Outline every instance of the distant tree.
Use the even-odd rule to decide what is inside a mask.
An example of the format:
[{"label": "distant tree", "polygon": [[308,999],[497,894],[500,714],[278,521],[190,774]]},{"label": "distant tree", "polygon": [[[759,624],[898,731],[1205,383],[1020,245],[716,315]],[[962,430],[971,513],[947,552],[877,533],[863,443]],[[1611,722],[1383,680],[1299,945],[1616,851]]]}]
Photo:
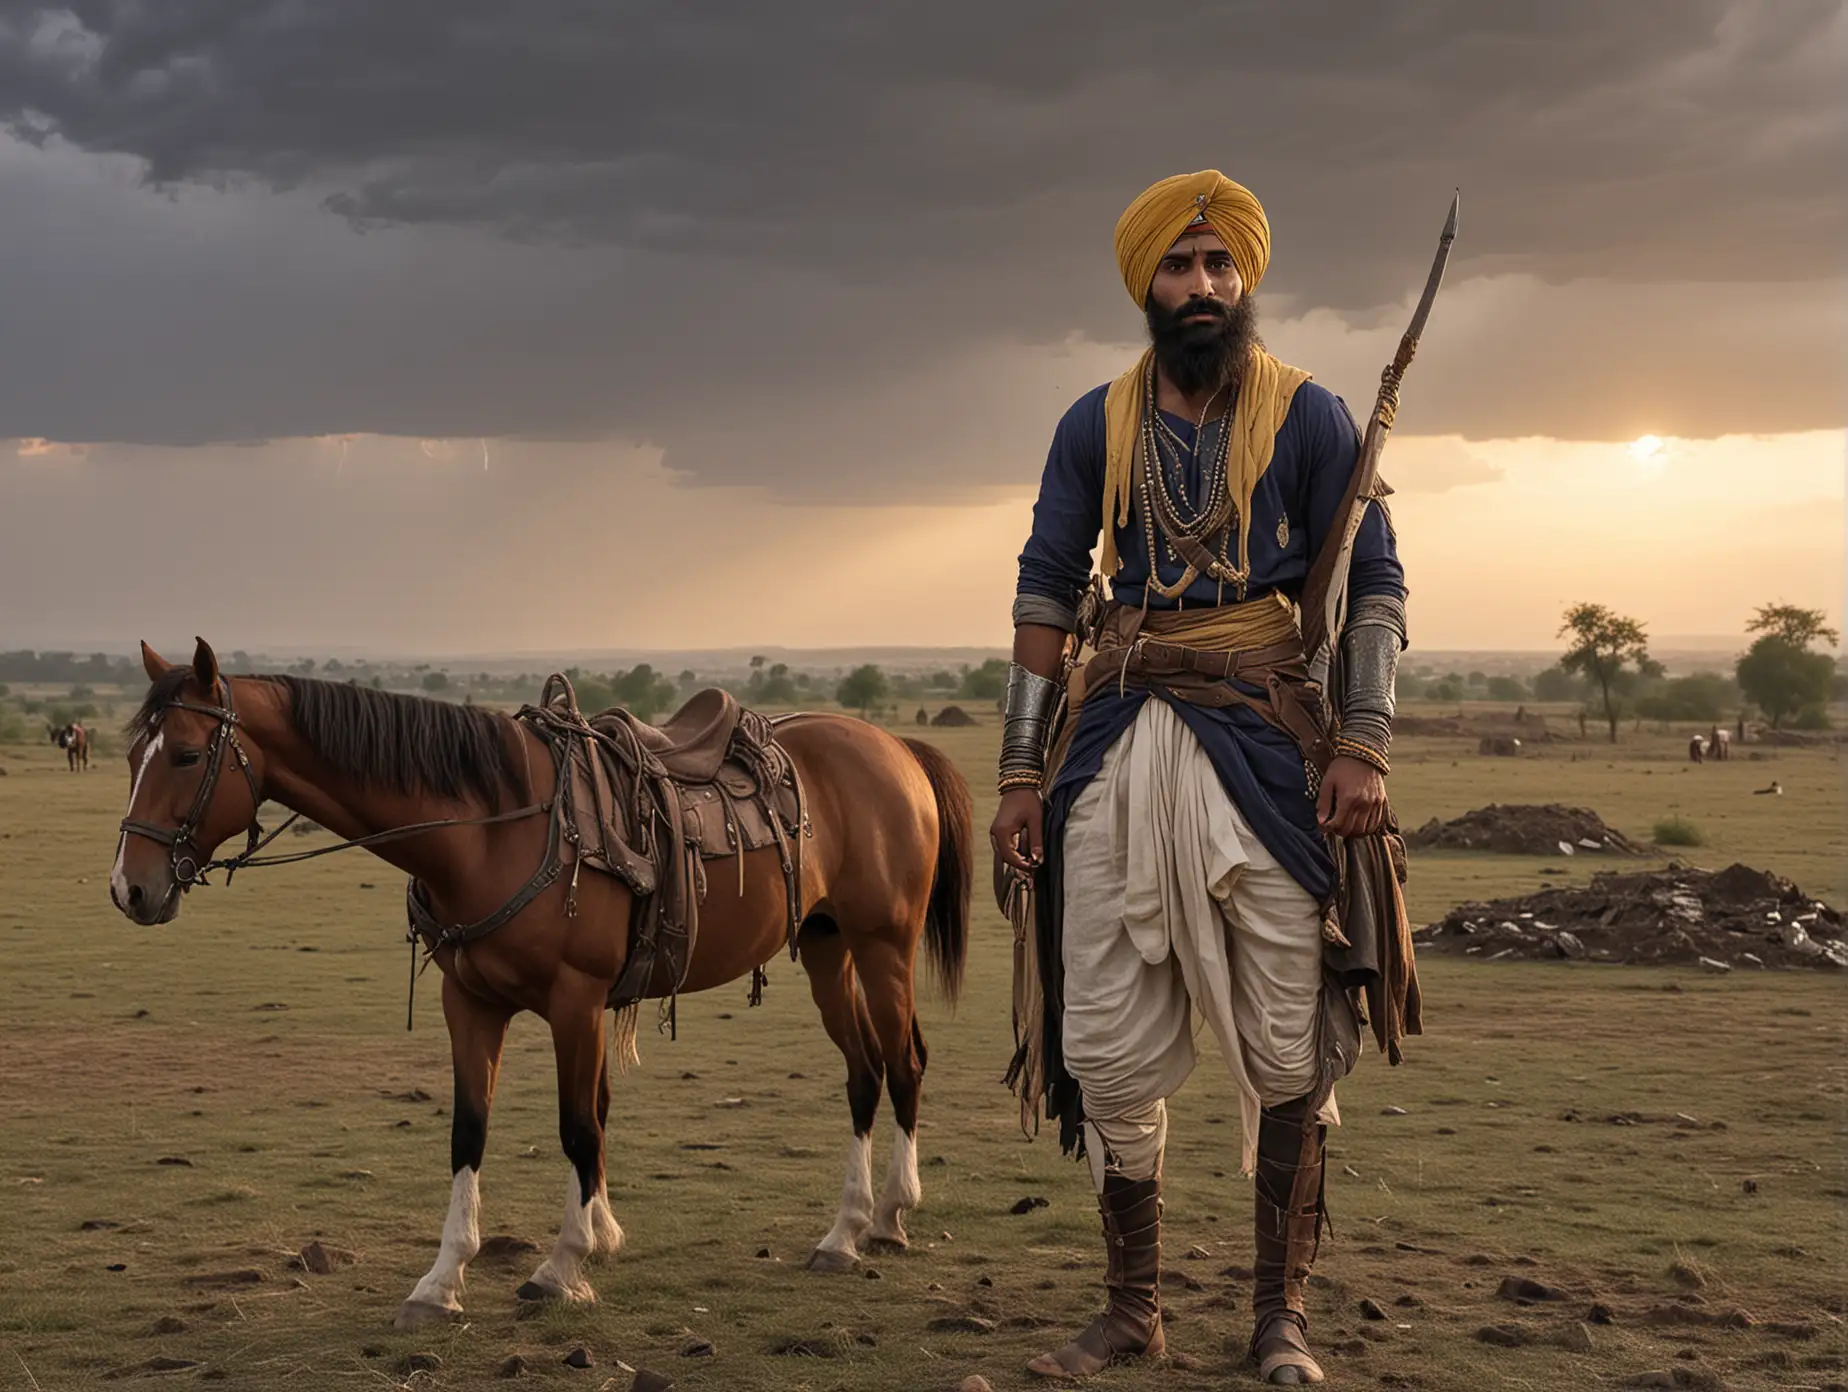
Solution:
[{"label": "distant tree", "polygon": [[375,674],[370,678],[370,685],[373,690],[384,690],[385,686],[383,676]]},{"label": "distant tree", "polygon": [[887,677],[879,667],[873,664],[865,664],[855,669],[840,681],[835,696],[841,706],[860,711],[863,718],[868,718],[872,709],[885,703],[889,688]]},{"label": "distant tree", "polygon": [[295,664],[291,669],[294,674],[305,677],[312,675],[316,668],[316,661],[312,658],[304,658]]},{"label": "distant tree", "polygon": [[1470,672],[1467,676],[1467,684],[1472,687],[1483,687],[1487,685],[1489,680],[1487,674],[1478,670]]},{"label": "distant tree", "polygon": [[337,658],[329,658],[322,668],[323,673],[331,678],[336,678],[346,670],[345,665]]},{"label": "distant tree", "polygon": [[1466,689],[1459,678],[1451,675],[1429,685],[1425,692],[1426,698],[1433,701],[1446,703],[1459,702],[1464,699]]},{"label": "distant tree", "polygon": [[1718,673],[1704,672],[1665,681],[1636,701],[1636,709],[1639,716],[1662,721],[1686,721],[1717,722],[1737,695],[1733,683]]},{"label": "distant tree", "polygon": [[777,663],[753,675],[753,683],[756,689],[752,698],[762,704],[794,704],[798,698],[797,688],[786,664]]},{"label": "distant tree", "polygon": [[1832,646],[1840,643],[1839,631],[1826,624],[1825,612],[1788,605],[1775,604],[1762,606],[1746,627],[1748,632],[1776,638],[1800,649],[1806,649],[1818,639]]},{"label": "distant tree", "polygon": [[1517,678],[1506,676],[1495,676],[1487,678],[1486,685],[1488,699],[1501,702],[1518,702],[1526,700],[1529,693],[1524,682]]},{"label": "distant tree", "polygon": [[1648,656],[1646,629],[1635,619],[1619,615],[1603,605],[1582,603],[1567,609],[1559,634],[1572,643],[1558,665],[1567,672],[1583,676],[1598,691],[1612,744],[1617,741],[1618,724],[1640,678],[1660,675],[1661,666]]},{"label": "distant tree", "polygon": [[979,668],[965,669],[960,685],[960,694],[965,698],[982,701],[996,701],[1005,694],[1009,664],[1006,659],[993,658],[984,662]]},{"label": "distant tree", "polygon": [[1826,728],[1825,708],[1834,686],[1836,664],[1828,654],[1809,651],[1811,642],[1839,643],[1839,632],[1826,624],[1823,612],[1786,605],[1768,605],[1761,607],[1746,629],[1760,635],[1736,666],[1737,682],[1747,697],[1761,709],[1775,730],[1793,715],[1807,728]]},{"label": "distant tree", "polygon": [[1427,693],[1427,685],[1425,679],[1416,673],[1401,672],[1396,676],[1395,689],[1397,698],[1401,700],[1416,700]]},{"label": "distant tree", "polygon": [[682,691],[689,691],[697,685],[698,681],[697,674],[691,669],[683,669],[679,674],[676,680],[678,688]]},{"label": "distant tree", "polygon": [[1536,675],[1533,682],[1533,694],[1536,700],[1556,702],[1582,698],[1584,686],[1583,680],[1556,665],[1545,669]]},{"label": "distant tree", "polygon": [[644,721],[650,721],[660,712],[673,704],[678,696],[678,687],[646,663],[641,663],[628,671],[617,675],[612,685],[615,702],[624,706]]},{"label": "distant tree", "polygon": [[763,655],[752,655],[749,660],[749,666],[754,671],[761,669],[765,665],[766,659]]},{"label": "distant tree", "polygon": [[442,671],[429,671],[422,677],[420,685],[425,692],[432,693],[437,693],[447,690],[450,685],[450,679],[447,673]]},{"label": "distant tree", "polygon": [[68,694],[68,699],[78,702],[82,702],[92,700],[96,694],[88,684],[79,683],[71,688]]}]

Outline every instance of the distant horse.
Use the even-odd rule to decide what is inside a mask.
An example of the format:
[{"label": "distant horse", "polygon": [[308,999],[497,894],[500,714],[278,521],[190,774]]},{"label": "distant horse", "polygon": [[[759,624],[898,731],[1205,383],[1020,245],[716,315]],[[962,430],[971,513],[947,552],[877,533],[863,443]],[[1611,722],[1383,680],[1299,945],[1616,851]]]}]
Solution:
[{"label": "distant horse", "polygon": [[1690,738],[1689,747],[1689,753],[1690,761],[1695,764],[1700,764],[1704,762],[1708,746],[1706,738],[1696,733]]},{"label": "distant horse", "polygon": [[[424,886],[430,911],[446,923],[470,923],[509,905],[547,851],[549,816],[524,816],[555,789],[551,751],[529,724],[491,711],[300,677],[223,677],[211,648],[201,639],[189,666],[173,666],[142,645],[151,691],[129,727],[132,787],[109,890],[118,909],[142,925],[171,921],[217,845],[253,824],[260,802],[270,798],[350,840],[446,818],[442,827],[372,848]],[[965,782],[941,752],[841,715],[792,716],[775,733],[798,772],[812,833],[802,837],[798,949],[826,1030],[845,1058],[852,1133],[840,1211],[808,1262],[824,1272],[853,1269],[861,1241],[905,1246],[904,1213],[921,1202],[915,1135],[927,1052],[914,1005],[913,972],[919,941],[925,942],[945,993],[954,1000],[965,960],[971,875],[971,803]],[[623,1241],[607,1197],[604,1139],[610,1093],[605,1004],[629,954],[632,893],[617,877],[591,873],[569,888],[562,876],[491,934],[435,950],[455,1072],[450,1204],[437,1259],[398,1311],[401,1329],[459,1313],[465,1266],[480,1248],[478,1175],[504,1040],[511,1016],[528,1009],[548,1021],[555,1045],[562,1148],[570,1164],[563,1228],[552,1251],[518,1292],[522,1299],[596,1300],[583,1264]],[[708,879],[683,991],[705,990],[742,978],[785,947],[790,905],[780,857],[771,847]],[[884,1084],[899,1124],[883,1193],[874,1201],[870,1135]]]},{"label": "distant horse", "polygon": [[51,742],[66,752],[68,770],[74,772],[87,769],[89,764],[90,740],[88,732],[79,722],[74,721],[65,726],[51,730]]},{"label": "distant horse", "polygon": [[1730,757],[1730,747],[1733,733],[1728,729],[1715,724],[1708,737],[1709,757],[1717,761],[1728,761]]}]

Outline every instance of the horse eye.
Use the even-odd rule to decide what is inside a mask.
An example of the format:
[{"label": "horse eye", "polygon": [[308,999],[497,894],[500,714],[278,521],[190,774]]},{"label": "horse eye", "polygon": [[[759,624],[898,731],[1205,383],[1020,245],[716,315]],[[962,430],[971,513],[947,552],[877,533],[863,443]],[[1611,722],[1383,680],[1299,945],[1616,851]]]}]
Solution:
[{"label": "horse eye", "polygon": [[182,768],[192,767],[200,763],[203,756],[201,751],[193,750],[179,751],[173,760],[174,766]]}]

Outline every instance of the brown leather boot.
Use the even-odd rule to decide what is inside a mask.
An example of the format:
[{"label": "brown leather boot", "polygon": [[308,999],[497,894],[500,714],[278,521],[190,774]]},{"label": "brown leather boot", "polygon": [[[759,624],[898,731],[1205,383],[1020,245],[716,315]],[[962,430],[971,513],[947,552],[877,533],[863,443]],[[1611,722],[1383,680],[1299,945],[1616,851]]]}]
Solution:
[{"label": "brown leather boot", "polygon": [[1099,1202],[1107,1248],[1107,1308],[1081,1334],[1058,1350],[1038,1356],[1027,1365],[1028,1372],[1042,1378],[1071,1379],[1091,1376],[1120,1359],[1159,1355],[1165,1350],[1159,1298],[1161,1198],[1159,1178],[1134,1182],[1117,1173],[1107,1172]]},{"label": "brown leather boot", "polygon": [[1307,1116],[1307,1097],[1262,1111],[1259,1133],[1255,1209],[1256,1260],[1253,1300],[1254,1325],[1249,1354],[1264,1382],[1275,1385],[1319,1384],[1325,1380],[1323,1372],[1309,1351],[1304,1300],[1306,1285],[1318,1248],[1323,1215],[1323,1164],[1325,1129]]}]

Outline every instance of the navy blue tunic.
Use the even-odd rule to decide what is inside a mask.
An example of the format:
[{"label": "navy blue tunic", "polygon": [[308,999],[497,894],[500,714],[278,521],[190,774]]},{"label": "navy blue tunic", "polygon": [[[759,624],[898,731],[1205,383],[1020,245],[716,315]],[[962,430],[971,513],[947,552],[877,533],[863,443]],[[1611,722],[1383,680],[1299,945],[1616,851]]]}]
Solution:
[{"label": "navy blue tunic", "polygon": [[[1273,460],[1254,490],[1248,547],[1251,572],[1247,600],[1276,591],[1296,600],[1356,466],[1361,438],[1343,400],[1311,381],[1300,386],[1276,438]],[[1332,889],[1333,867],[1316,822],[1302,758],[1294,742],[1242,705],[1216,709],[1176,701],[1173,708],[1200,741],[1228,793],[1265,846],[1309,893],[1324,901]],[[1074,607],[1088,581],[1101,528],[1105,467],[1105,391],[1101,386],[1077,400],[1057,426],[1034,511],[1033,529],[1020,558],[1018,592]],[[1047,794],[1049,834],[1059,836],[1072,803],[1101,766],[1106,751],[1136,719],[1145,691],[1087,693],[1066,759]],[[1356,541],[1349,578],[1349,597],[1405,594],[1404,577],[1385,510],[1370,506]],[[1111,581],[1115,600],[1140,608],[1150,568],[1140,508],[1132,505],[1129,523],[1116,531],[1121,567]],[[1186,609],[1215,605],[1221,598],[1220,582],[1200,576],[1180,598]],[[1164,412],[1165,422],[1190,446],[1195,432],[1190,421]],[[1195,506],[1202,504],[1202,481],[1191,469],[1183,481]],[[1161,583],[1178,583],[1182,570],[1159,558]],[[1153,592],[1150,609],[1174,609],[1177,603]]]}]

